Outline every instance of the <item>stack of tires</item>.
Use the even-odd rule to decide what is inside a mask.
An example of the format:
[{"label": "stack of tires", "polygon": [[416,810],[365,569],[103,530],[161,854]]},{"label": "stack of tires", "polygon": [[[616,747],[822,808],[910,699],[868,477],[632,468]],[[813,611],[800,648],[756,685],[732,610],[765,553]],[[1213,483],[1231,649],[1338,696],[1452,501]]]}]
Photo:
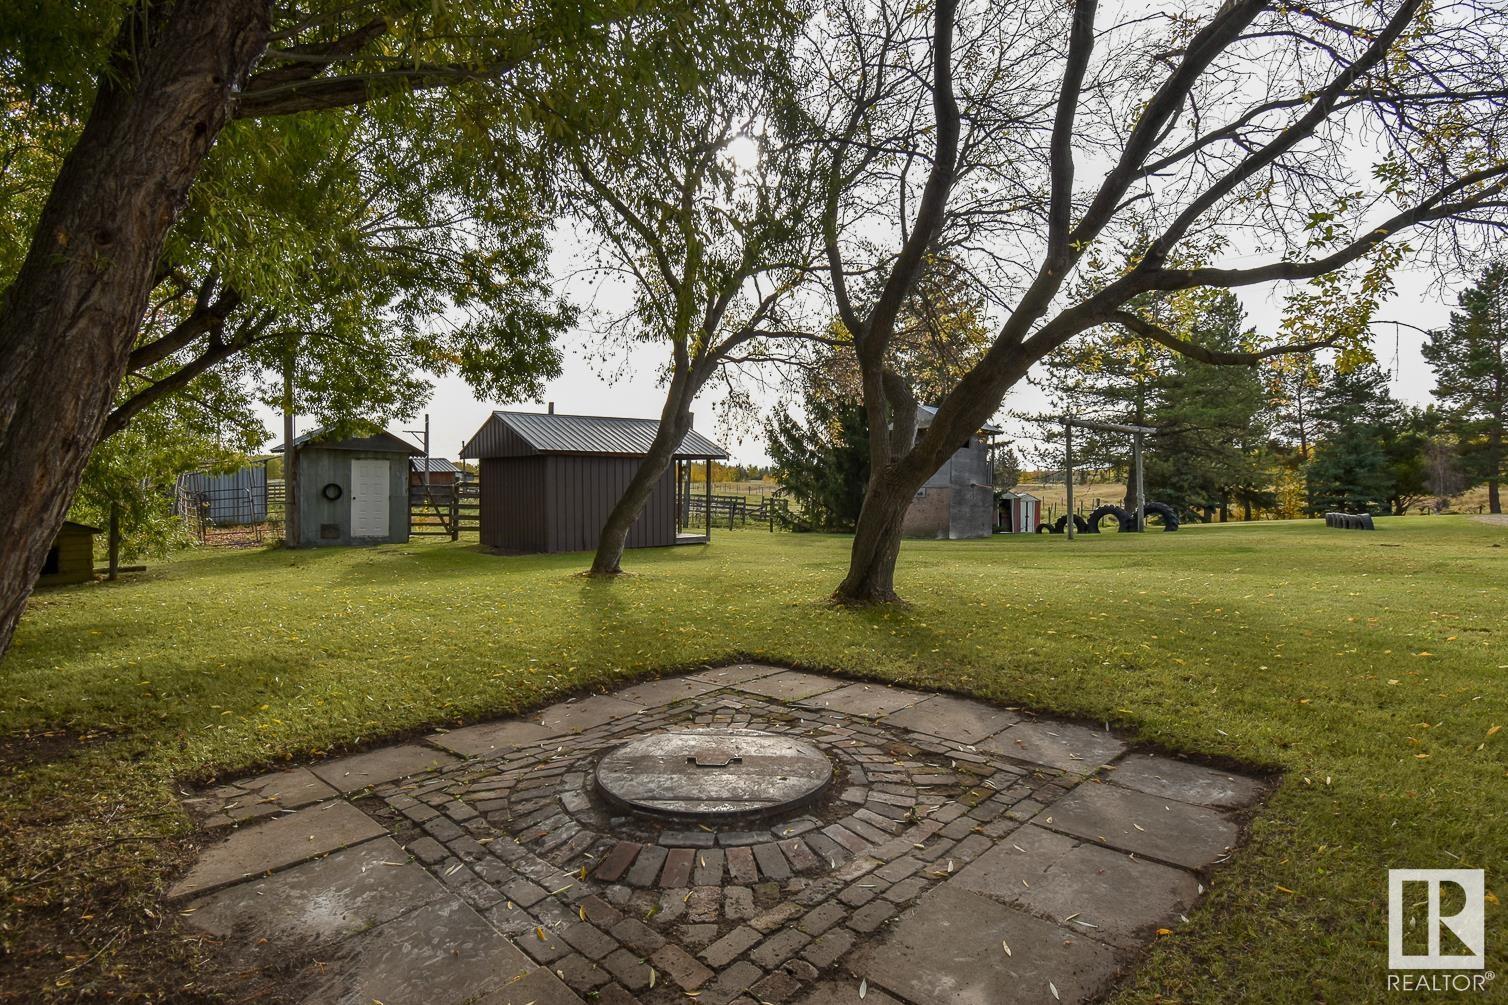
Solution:
[{"label": "stack of tires", "polygon": [[[1105,504],[1090,513],[1087,519],[1076,514],[1073,517],[1076,533],[1100,533],[1102,521],[1113,517],[1119,530],[1129,531],[1137,529],[1135,515],[1120,506]],[[1172,507],[1161,502],[1147,502],[1144,507],[1148,518],[1154,515],[1161,517],[1164,531],[1170,532],[1179,530],[1179,519]],[[1052,524],[1041,523],[1037,527],[1037,533],[1065,533],[1068,518],[1065,514]]]},{"label": "stack of tires", "polygon": [[1328,512],[1323,515],[1327,527],[1342,529],[1376,530],[1372,515],[1368,513],[1356,514],[1336,512]]}]

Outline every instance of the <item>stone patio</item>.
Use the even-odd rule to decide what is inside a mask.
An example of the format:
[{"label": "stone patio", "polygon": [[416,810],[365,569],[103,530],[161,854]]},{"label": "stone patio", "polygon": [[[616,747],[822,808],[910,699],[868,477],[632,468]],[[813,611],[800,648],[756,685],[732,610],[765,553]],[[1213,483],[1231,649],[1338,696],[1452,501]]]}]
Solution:
[{"label": "stone patio", "polygon": [[[1160,928],[1175,929],[1239,839],[1241,817],[1266,791],[1256,779],[1138,750],[1103,729],[1024,715],[989,704],[765,666],[737,665],[634,685],[612,694],[559,703],[529,716],[441,732],[414,742],[218,786],[186,801],[211,837],[199,861],[169,892],[185,923],[217,941],[228,966],[279,974],[295,1000],[363,1005],[557,1005],[858,1003],[885,1005],[965,1005],[1094,1000],[1108,990]],[[751,729],[803,739],[832,759],[835,778],[819,801],[774,819],[696,825],[620,814],[595,791],[594,768],[605,753],[647,733],[700,728]]]}]

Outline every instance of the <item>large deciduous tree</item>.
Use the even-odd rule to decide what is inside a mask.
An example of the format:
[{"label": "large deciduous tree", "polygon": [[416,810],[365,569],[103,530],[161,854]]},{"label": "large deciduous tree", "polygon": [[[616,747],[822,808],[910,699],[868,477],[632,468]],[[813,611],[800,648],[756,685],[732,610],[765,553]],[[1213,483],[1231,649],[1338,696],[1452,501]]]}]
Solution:
[{"label": "large deciduous tree", "polygon": [[[0,80],[5,88],[7,137],[0,149],[10,170],[0,193],[0,223],[26,236],[0,254],[0,423],[0,536],[0,652],[5,648],[111,409],[162,270],[165,244],[215,143],[230,120],[315,112],[453,88],[525,113],[559,94],[617,109],[677,85],[698,63],[707,34],[729,30],[718,4],[598,2],[415,4],[385,0],[272,4],[266,0],[101,0],[91,3],[38,5],[0,20]],[[597,121],[612,124],[619,116],[610,110]]]},{"label": "large deciduous tree", "polygon": [[[837,5],[821,25],[837,37],[817,105],[828,132],[830,195],[823,221],[832,281],[843,324],[853,333],[870,427],[871,479],[838,599],[854,603],[892,600],[902,518],[915,491],[990,414],[1032,365],[1071,339],[1116,327],[1205,363],[1250,363],[1281,353],[1335,346],[1347,367],[1365,356],[1365,326],[1391,290],[1389,275],[1410,254],[1464,247],[1505,219],[1508,187],[1508,10],[1490,4],[1330,0],[1302,5],[1233,0],[1188,11],[1101,15],[1095,0],[1004,5],[944,0],[930,6],[856,2]],[[963,375],[923,434],[914,433],[914,406],[888,369],[887,351],[900,306],[936,246],[965,258],[1000,303],[998,333],[980,362]],[[1160,326],[1149,306],[1178,291],[1288,283],[1285,329],[1276,342],[1246,351],[1204,350]],[[878,296],[865,303],[848,296],[850,276],[873,271],[885,277]],[[875,207],[887,208],[888,237],[877,231]]]},{"label": "large deciduous tree", "polygon": [[1500,487],[1508,457],[1504,444],[1508,437],[1508,261],[1497,260],[1483,270],[1474,286],[1460,295],[1460,310],[1452,314],[1448,326],[1431,332],[1422,352],[1436,375],[1435,395],[1439,400],[1447,427],[1456,436],[1458,467],[1470,483],[1487,485],[1489,513],[1502,513]]},{"label": "large deciduous tree", "polygon": [[[632,130],[600,133],[569,148],[571,206],[600,241],[598,270],[625,280],[632,293],[632,309],[606,324],[606,337],[664,345],[668,351],[663,370],[666,392],[657,431],[642,461],[604,523],[590,570],[595,575],[618,575],[628,533],[691,426],[693,401],[708,381],[738,365],[764,359],[771,339],[800,335],[792,314],[795,296],[813,261],[815,244],[809,224],[812,197],[810,155],[801,144],[781,51],[796,24],[786,5],[754,3],[739,16],[745,34],[708,58],[713,76],[701,86],[664,99],[633,120]],[[572,116],[563,113],[560,123],[574,135]]]}]

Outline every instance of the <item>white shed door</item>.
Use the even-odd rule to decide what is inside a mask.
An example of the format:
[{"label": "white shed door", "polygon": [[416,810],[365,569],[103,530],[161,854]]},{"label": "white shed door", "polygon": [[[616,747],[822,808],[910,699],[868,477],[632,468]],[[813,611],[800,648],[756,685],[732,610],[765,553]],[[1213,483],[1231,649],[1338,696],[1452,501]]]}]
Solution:
[{"label": "white shed door", "polygon": [[365,537],[386,538],[389,534],[390,471],[389,462],[384,460],[352,459],[351,537]]}]

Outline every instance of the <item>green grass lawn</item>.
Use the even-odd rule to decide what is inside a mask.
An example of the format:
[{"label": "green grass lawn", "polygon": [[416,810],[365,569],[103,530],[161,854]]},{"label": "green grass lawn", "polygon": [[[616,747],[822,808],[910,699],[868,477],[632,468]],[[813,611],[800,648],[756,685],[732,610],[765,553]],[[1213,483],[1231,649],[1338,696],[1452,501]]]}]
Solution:
[{"label": "green grass lawn", "polygon": [[[634,677],[741,655],[936,688],[1108,722],[1152,744],[1281,770],[1287,774],[1252,826],[1250,842],[1220,874],[1188,925],[1161,939],[1116,1000],[1356,1002],[1385,998],[1387,867],[1487,868],[1489,968],[1508,965],[1508,739],[1508,699],[1508,528],[1446,517],[1383,521],[1376,534],[1327,530],[1317,522],[1190,527],[1177,534],[1001,537],[988,541],[907,543],[897,583],[908,609],[851,611],[826,605],[847,553],[841,537],[718,531],[711,546],[629,553],[631,576],[612,583],[578,578],[586,556],[497,558],[451,542],[352,550],[194,553],[123,581],[38,594],[0,671],[0,871],[4,907],[0,997],[79,996],[93,989],[184,999],[214,981],[158,897],[192,855],[192,831],[176,800],[178,786],[376,743],[435,726],[517,712],[576,690],[605,690]],[[1507,977],[1490,984],[1487,998],[1508,998]]]}]

